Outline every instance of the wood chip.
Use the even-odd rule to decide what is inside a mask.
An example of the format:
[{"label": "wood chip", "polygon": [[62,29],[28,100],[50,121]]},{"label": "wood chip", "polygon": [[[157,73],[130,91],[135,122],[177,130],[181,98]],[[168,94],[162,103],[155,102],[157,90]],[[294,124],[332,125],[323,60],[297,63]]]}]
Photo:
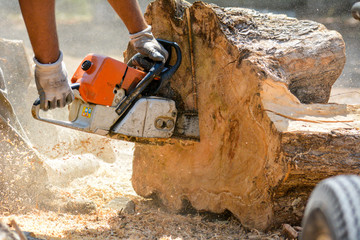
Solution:
[{"label": "wood chip", "polygon": [[283,233],[287,238],[292,239],[297,239],[298,237],[298,233],[293,227],[288,224],[283,224],[282,227]]}]

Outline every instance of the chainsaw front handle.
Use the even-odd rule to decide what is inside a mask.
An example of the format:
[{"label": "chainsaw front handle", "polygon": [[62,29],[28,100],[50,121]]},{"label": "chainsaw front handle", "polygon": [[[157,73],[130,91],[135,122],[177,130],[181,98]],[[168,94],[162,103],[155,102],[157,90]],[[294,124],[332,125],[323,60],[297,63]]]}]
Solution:
[{"label": "chainsaw front handle", "polygon": [[[181,50],[179,46],[176,42],[172,42],[165,40],[161,39],[157,39],[158,42],[168,51],[169,55],[164,67],[164,71],[160,74],[161,83],[157,89],[154,93],[155,94],[164,86],[165,86],[176,71],[177,71],[181,64],[182,60],[182,55]],[[172,49],[174,49],[176,54],[176,61],[174,65],[170,65],[170,61],[172,58]]]}]

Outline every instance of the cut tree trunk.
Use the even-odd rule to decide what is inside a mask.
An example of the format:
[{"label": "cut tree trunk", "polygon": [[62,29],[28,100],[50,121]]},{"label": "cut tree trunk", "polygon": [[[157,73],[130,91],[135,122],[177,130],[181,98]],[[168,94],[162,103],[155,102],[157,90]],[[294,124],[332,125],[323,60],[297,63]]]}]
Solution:
[{"label": "cut tree trunk", "polygon": [[[185,1],[157,0],[149,5],[145,15],[156,37],[177,42],[183,51],[183,63],[170,82],[159,95],[176,100],[178,110],[196,111],[199,115],[200,143],[173,140],[173,144],[162,146],[136,144],[134,156],[132,183],[136,193],[145,197],[157,195],[170,210],[179,211],[185,202],[190,202],[195,209],[220,213],[229,209],[245,226],[264,229],[284,223],[299,224],[307,198],[315,184],[324,178],[341,173],[359,173],[359,108],[355,106],[328,104],[331,87],[341,73],[345,62],[345,46],[341,35],[334,31],[329,31],[321,24],[310,21],[302,21],[282,15],[264,14],[249,9],[233,8],[223,8],[200,2],[191,5]],[[131,56],[132,50],[128,49],[126,57]]]}]

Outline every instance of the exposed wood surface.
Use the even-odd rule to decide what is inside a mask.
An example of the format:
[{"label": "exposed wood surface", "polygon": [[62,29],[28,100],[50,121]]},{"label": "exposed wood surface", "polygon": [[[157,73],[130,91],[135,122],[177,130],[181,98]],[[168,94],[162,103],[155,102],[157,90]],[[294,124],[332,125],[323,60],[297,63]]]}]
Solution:
[{"label": "exposed wood surface", "polygon": [[[282,15],[264,14],[248,9],[232,8],[222,8],[200,2],[191,5],[182,1],[158,0],[150,4],[145,15],[156,37],[178,42],[183,52],[183,63],[161,95],[176,100],[178,109],[198,111],[200,123],[200,143],[188,143],[174,140],[174,145],[155,146],[136,144],[132,180],[135,191],[142,196],[157,195],[170,210],[180,211],[184,200],[189,201],[195,208],[219,213],[229,209],[245,226],[263,229],[283,223],[299,223],[307,197],[314,185],[323,178],[340,173],[359,173],[358,156],[350,153],[356,150],[359,116],[357,106],[326,104],[332,85],[340,74],[345,63],[344,42],[337,32],[328,30],[321,24],[310,21],[302,21]],[[333,129],[338,129],[334,138]],[[351,160],[345,158],[351,155]]]},{"label": "exposed wood surface", "polygon": [[288,224],[283,224],[282,227],[283,232],[285,236],[289,239],[298,239],[298,235],[299,235],[297,231],[291,226]]}]

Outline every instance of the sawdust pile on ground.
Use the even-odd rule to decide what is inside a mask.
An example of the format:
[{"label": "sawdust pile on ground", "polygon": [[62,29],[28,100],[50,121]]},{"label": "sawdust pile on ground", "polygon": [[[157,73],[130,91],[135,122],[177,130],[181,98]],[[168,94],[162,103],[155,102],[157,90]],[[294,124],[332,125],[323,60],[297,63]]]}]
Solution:
[{"label": "sawdust pile on ground", "polygon": [[184,215],[168,213],[158,208],[158,206],[151,201],[141,200],[135,200],[136,204],[136,212],[133,214],[127,214],[120,212],[109,210],[101,210],[93,215],[72,215],[68,214],[35,210],[26,215],[8,216],[3,218],[3,222],[7,223],[14,218],[23,231],[33,232],[33,237],[43,239],[82,239],[86,240],[95,239],[286,239],[278,232],[273,232],[265,234],[254,230],[246,231],[234,217],[230,216],[225,220],[223,215],[217,218],[206,214],[200,214]]},{"label": "sawdust pile on ground", "polygon": [[[93,202],[96,206],[96,211],[92,214],[71,214],[59,211],[49,211],[34,209],[24,214],[12,214],[3,212],[0,216],[0,222],[9,223],[13,218],[24,232],[32,232],[34,237],[41,239],[82,239],[86,240],[95,239],[208,239],[282,239],[279,233],[271,233],[267,234],[245,230],[237,220],[230,214],[220,216],[216,215],[200,214],[193,211],[192,214],[184,215],[166,212],[155,201],[143,199],[136,195],[131,186],[131,181],[133,144],[120,141],[106,139],[95,136],[85,135],[79,143],[75,142],[62,143],[50,148],[51,152],[45,155],[55,158],[61,157],[60,160],[65,162],[69,167],[81,160],[70,157],[76,152],[77,156],[85,156],[90,152],[95,155],[99,166],[92,174],[73,179],[69,177],[70,182],[62,182],[58,185],[54,184],[50,189],[57,194],[57,200],[64,202],[79,199]],[[107,206],[115,199],[120,197],[135,201],[135,212],[131,214]],[[53,159],[47,159],[46,163],[51,165]],[[74,150],[71,146],[81,146]],[[58,178],[66,177],[58,174]],[[107,149],[102,149],[105,144]]]},{"label": "sawdust pile on ground", "polygon": [[238,220],[229,214],[220,215],[205,213],[197,213],[185,215],[167,213],[160,208],[157,204],[152,201],[142,201],[137,204],[137,210],[135,214],[130,215],[119,212],[117,216],[111,218],[109,223],[115,234],[122,238],[131,239],[283,239],[279,232],[275,232],[264,234],[255,230],[249,231],[245,230],[241,225]]}]

